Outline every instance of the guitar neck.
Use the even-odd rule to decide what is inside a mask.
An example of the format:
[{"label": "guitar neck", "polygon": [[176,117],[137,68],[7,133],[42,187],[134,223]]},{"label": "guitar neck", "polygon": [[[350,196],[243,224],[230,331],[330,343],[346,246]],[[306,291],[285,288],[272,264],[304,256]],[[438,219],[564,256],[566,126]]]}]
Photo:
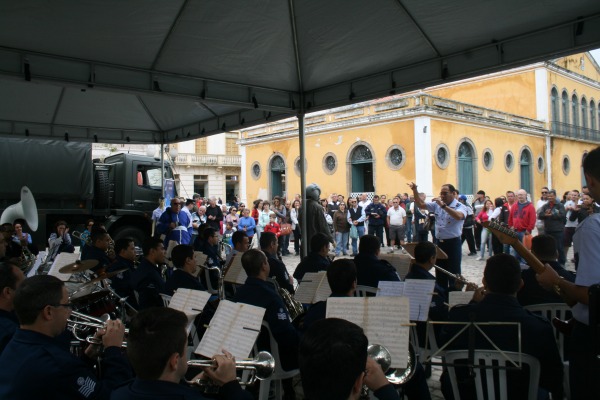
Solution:
[{"label": "guitar neck", "polygon": [[523,259],[525,259],[528,265],[538,274],[542,273],[545,268],[544,264],[519,241],[515,241],[512,245],[513,247]]}]

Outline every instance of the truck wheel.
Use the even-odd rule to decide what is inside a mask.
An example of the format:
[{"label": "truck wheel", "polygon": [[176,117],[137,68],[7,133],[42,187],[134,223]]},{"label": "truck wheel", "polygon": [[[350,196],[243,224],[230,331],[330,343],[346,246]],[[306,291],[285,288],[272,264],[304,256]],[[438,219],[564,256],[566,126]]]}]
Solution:
[{"label": "truck wheel", "polygon": [[129,238],[133,239],[136,246],[141,246],[148,236],[144,231],[138,228],[133,227],[129,226],[125,226],[115,231],[114,235],[112,235],[112,239],[115,241],[121,238]]},{"label": "truck wheel", "polygon": [[95,198],[95,207],[99,209],[105,208],[109,208],[110,185],[109,176],[109,170],[96,170],[95,183],[94,182]]}]

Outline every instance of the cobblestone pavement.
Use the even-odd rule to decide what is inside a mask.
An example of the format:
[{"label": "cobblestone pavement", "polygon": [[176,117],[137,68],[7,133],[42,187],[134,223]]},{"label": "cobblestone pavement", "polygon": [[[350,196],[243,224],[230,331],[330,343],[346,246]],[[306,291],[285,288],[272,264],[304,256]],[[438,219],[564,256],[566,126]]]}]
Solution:
[{"label": "cobblestone pavement", "polygon": [[[478,255],[472,256],[468,256],[469,251],[466,242],[463,246],[462,269],[462,274],[468,281],[481,285],[485,263],[485,259],[480,261],[476,261]],[[427,380],[433,400],[442,400],[443,398],[440,388],[441,366],[433,366],[431,377]],[[300,261],[300,256],[294,256],[293,242],[290,242],[290,255],[282,258],[290,275],[292,275]],[[566,268],[574,271],[574,264],[568,261]],[[572,260],[572,250],[570,249],[567,259]],[[382,248],[382,251],[387,251],[387,248]],[[348,256],[343,258],[352,258]],[[435,275],[434,271],[431,272]]]}]

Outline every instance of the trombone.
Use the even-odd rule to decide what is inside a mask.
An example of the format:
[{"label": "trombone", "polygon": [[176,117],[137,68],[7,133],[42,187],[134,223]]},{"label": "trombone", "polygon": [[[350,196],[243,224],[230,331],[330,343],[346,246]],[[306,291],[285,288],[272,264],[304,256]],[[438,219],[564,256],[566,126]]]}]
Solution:
[{"label": "trombone", "polygon": [[[246,382],[240,382],[241,385],[251,385],[255,383],[257,379],[262,380],[270,378],[274,371],[275,363],[274,357],[269,352],[261,351],[253,359],[236,361],[235,364],[237,370],[246,370],[252,373]],[[186,364],[190,367],[204,368],[205,367],[214,367],[216,366],[213,360],[189,360]],[[212,386],[209,381],[201,379],[187,382],[196,385],[204,389],[208,389]]]}]

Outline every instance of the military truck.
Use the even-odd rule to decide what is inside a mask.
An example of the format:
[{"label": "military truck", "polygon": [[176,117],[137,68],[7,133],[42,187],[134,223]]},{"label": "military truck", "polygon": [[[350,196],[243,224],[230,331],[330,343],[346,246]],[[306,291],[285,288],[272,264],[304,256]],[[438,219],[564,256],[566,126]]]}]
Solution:
[{"label": "military truck", "polygon": [[[33,235],[33,243],[42,248],[47,247],[47,240],[57,221],[63,220],[68,223],[70,230],[83,232],[87,220],[92,219],[104,225],[114,240],[124,237],[132,237],[138,245],[151,234],[151,217],[161,195],[161,164],[158,158],[129,154],[116,154],[103,159],[92,159],[92,146],[88,143],[11,138],[3,140],[0,146],[0,213],[9,206],[20,201],[20,188],[27,185],[35,199],[39,221],[39,226],[36,232],[24,228]],[[173,179],[171,165],[165,163],[165,179]],[[78,240],[73,239],[74,245],[79,245]]]}]

